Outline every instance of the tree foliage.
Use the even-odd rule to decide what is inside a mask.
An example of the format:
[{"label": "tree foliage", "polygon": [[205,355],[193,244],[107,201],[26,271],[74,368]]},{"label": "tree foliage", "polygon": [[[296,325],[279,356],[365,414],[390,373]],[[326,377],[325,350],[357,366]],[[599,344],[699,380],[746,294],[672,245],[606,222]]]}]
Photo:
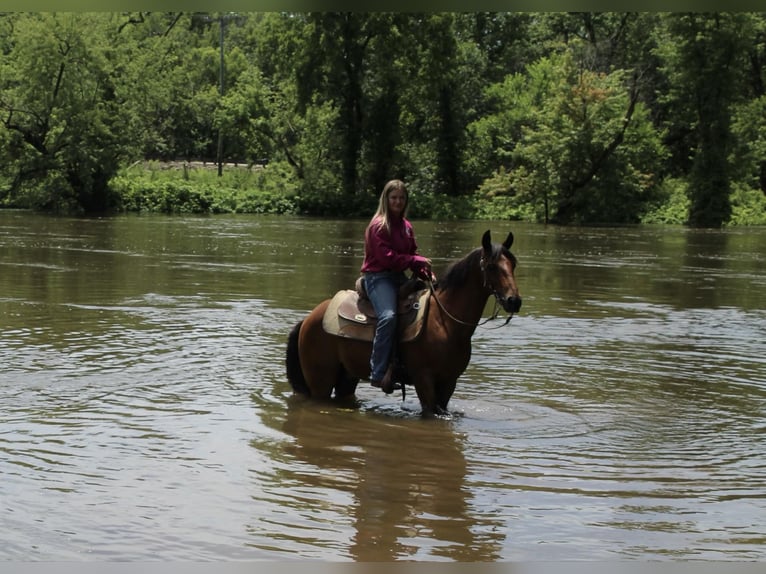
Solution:
[{"label": "tree foliage", "polygon": [[3,114],[5,164],[2,169],[11,182],[9,193],[28,194],[30,204],[44,208],[80,208],[86,211],[100,211],[110,207],[108,183],[130,151],[132,139],[124,130],[127,118],[118,98],[113,65],[116,57],[110,47],[109,36],[112,29],[112,17],[101,14],[40,14],[19,18],[14,22],[12,39],[7,47],[1,70],[0,110]]},{"label": "tree foliage", "polygon": [[730,219],[731,170],[730,155],[734,143],[731,127],[732,114],[743,85],[748,45],[753,41],[751,17],[745,14],[708,13],[702,14],[672,14],[665,20],[667,37],[675,41],[660,43],[667,76],[671,83],[667,96],[672,105],[688,120],[691,128],[687,135],[686,145],[691,164],[688,172],[690,197],[689,223],[695,226],[719,226]]},{"label": "tree foliage", "polygon": [[[142,187],[126,184],[127,167],[141,160],[215,160],[268,165],[257,180],[270,195],[285,193],[280,206],[315,214],[368,214],[384,182],[393,176],[405,179],[420,198],[420,216],[511,217],[564,224],[622,223],[681,220],[695,226],[718,226],[729,223],[763,223],[762,198],[766,196],[766,77],[766,16],[754,13],[507,13],[273,12],[263,13],[0,13],[0,147],[6,160],[0,167],[0,205],[94,212],[175,203],[187,195],[188,182],[154,191],[149,204],[136,198]],[[212,202],[196,200],[193,209],[238,210],[253,200],[224,202],[220,191]]]}]

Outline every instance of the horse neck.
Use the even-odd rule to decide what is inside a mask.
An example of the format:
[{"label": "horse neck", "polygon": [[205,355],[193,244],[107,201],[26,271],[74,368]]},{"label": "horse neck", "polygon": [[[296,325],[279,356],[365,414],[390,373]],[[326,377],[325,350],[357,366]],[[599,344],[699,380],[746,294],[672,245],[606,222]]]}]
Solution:
[{"label": "horse neck", "polygon": [[484,283],[484,279],[481,272],[477,271],[469,275],[464,283],[458,286],[453,286],[448,290],[437,292],[437,296],[444,308],[452,316],[452,320],[458,319],[461,326],[469,329],[471,335],[479,322],[487,301],[492,292]]}]

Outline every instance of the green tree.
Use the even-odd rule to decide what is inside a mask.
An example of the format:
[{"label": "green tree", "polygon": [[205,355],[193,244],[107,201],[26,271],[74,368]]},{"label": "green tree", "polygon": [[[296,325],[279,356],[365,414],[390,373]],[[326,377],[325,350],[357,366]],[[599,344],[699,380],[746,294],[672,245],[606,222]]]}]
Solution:
[{"label": "green tree", "polygon": [[111,72],[115,55],[111,47],[111,34],[115,29],[113,16],[108,14],[76,13],[28,14],[15,20],[10,40],[6,40],[6,54],[0,66],[0,105],[6,161],[2,168],[11,183],[8,193],[10,202],[48,209],[102,211],[110,208],[115,203],[107,184],[125,159],[131,156],[131,134],[125,128],[127,118],[116,92],[115,79]]},{"label": "green tree", "polygon": [[407,80],[400,89],[400,109],[401,155],[408,159],[404,170],[409,173],[415,188],[449,196],[466,195],[478,181],[470,170],[470,158],[467,143],[467,127],[482,110],[483,75],[489,62],[477,42],[476,22],[472,17],[452,13],[412,14],[407,25],[409,42],[403,43],[401,75]]},{"label": "green tree", "polygon": [[766,197],[766,14],[754,14],[750,16],[754,32],[753,42],[749,44],[746,71],[746,96],[734,109],[733,114],[732,133],[735,143],[731,156],[731,162],[736,172],[734,178],[751,188],[760,190]]},{"label": "green tree", "polygon": [[509,12],[472,12],[459,15],[461,19],[466,22],[465,30],[469,38],[486,60],[482,75],[484,82],[490,84],[500,82],[508,75],[523,72],[527,66],[540,58],[543,54],[541,45],[536,43],[531,31],[535,21],[540,18],[540,14]]},{"label": "green tree", "polygon": [[628,73],[620,70],[607,74],[593,72],[580,67],[571,54],[542,60],[529,68],[526,76],[514,75],[489,91],[499,103],[496,116],[487,116],[473,127],[481,148],[498,148],[497,160],[502,166],[493,178],[503,177],[506,189],[494,189],[495,194],[509,193],[515,195],[518,202],[530,204],[537,220],[561,223],[636,222],[657,185],[662,152],[660,140],[649,119],[647,111],[638,101],[636,82]]},{"label": "green tree", "polygon": [[731,214],[730,200],[732,171],[730,161],[733,142],[731,128],[732,110],[743,88],[743,75],[748,44],[753,40],[753,29],[749,15],[740,13],[691,13],[666,15],[665,21],[666,27],[658,31],[664,35],[657,45],[670,86],[664,103],[670,109],[668,132],[673,139],[669,142],[676,150],[676,158],[690,157],[691,161],[688,171],[690,200],[689,224],[696,227],[717,227],[727,222]]},{"label": "green tree", "polygon": [[[428,195],[418,205],[452,215],[471,216],[471,210],[564,223],[627,222],[638,220],[650,202],[660,220],[670,213],[675,222],[687,203],[678,198],[689,193],[689,224],[698,226],[762,220],[751,193],[766,194],[766,130],[763,101],[766,66],[766,16],[753,13],[471,13],[309,12],[227,13],[131,12],[127,13],[12,13],[0,15],[0,142],[5,161],[0,167],[0,203],[52,209],[105,210],[117,204],[108,184],[117,169],[141,159],[208,159],[217,157],[219,140],[224,160],[269,161],[269,190],[291,194],[290,203],[312,214],[368,213],[387,178],[403,177],[414,192]],[[662,209],[661,188],[671,209]]]},{"label": "green tree", "polygon": [[120,70],[120,91],[138,132],[138,139],[145,159],[214,159],[217,155],[218,127],[215,122],[217,109],[220,104],[218,26],[215,15],[200,14],[163,13],[158,12],[135,15],[123,21],[117,39],[123,57]]},{"label": "green tree", "polygon": [[316,23],[305,14],[272,13],[247,22],[245,33],[254,56],[252,64],[225,99],[226,114],[241,129],[246,125],[249,158],[268,158],[270,164],[283,162],[291,167],[306,209],[331,212],[343,204],[342,167],[342,145],[339,138],[340,110],[334,98],[328,97],[323,59],[311,49]]}]

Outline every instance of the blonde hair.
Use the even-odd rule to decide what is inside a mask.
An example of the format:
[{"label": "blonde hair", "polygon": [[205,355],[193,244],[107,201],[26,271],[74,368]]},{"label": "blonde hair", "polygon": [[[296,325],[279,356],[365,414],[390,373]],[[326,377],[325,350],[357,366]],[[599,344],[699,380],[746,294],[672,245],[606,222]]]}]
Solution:
[{"label": "blonde hair", "polygon": [[403,191],[405,196],[405,205],[402,213],[402,217],[406,217],[409,203],[409,193],[403,181],[398,179],[393,179],[386,183],[381,193],[377,210],[370,221],[374,222],[378,219],[378,225],[383,226],[390,231],[390,220],[388,198],[393,191]]}]

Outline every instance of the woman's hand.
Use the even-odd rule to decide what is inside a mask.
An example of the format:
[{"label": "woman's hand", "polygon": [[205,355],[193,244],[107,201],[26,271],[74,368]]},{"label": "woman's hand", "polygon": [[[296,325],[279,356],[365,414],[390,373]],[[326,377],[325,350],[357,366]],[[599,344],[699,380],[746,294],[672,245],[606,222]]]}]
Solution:
[{"label": "woman's hand", "polygon": [[413,270],[416,276],[424,280],[429,281],[435,281],[436,278],[432,270],[432,264],[430,259],[420,256],[416,256],[416,263]]}]

